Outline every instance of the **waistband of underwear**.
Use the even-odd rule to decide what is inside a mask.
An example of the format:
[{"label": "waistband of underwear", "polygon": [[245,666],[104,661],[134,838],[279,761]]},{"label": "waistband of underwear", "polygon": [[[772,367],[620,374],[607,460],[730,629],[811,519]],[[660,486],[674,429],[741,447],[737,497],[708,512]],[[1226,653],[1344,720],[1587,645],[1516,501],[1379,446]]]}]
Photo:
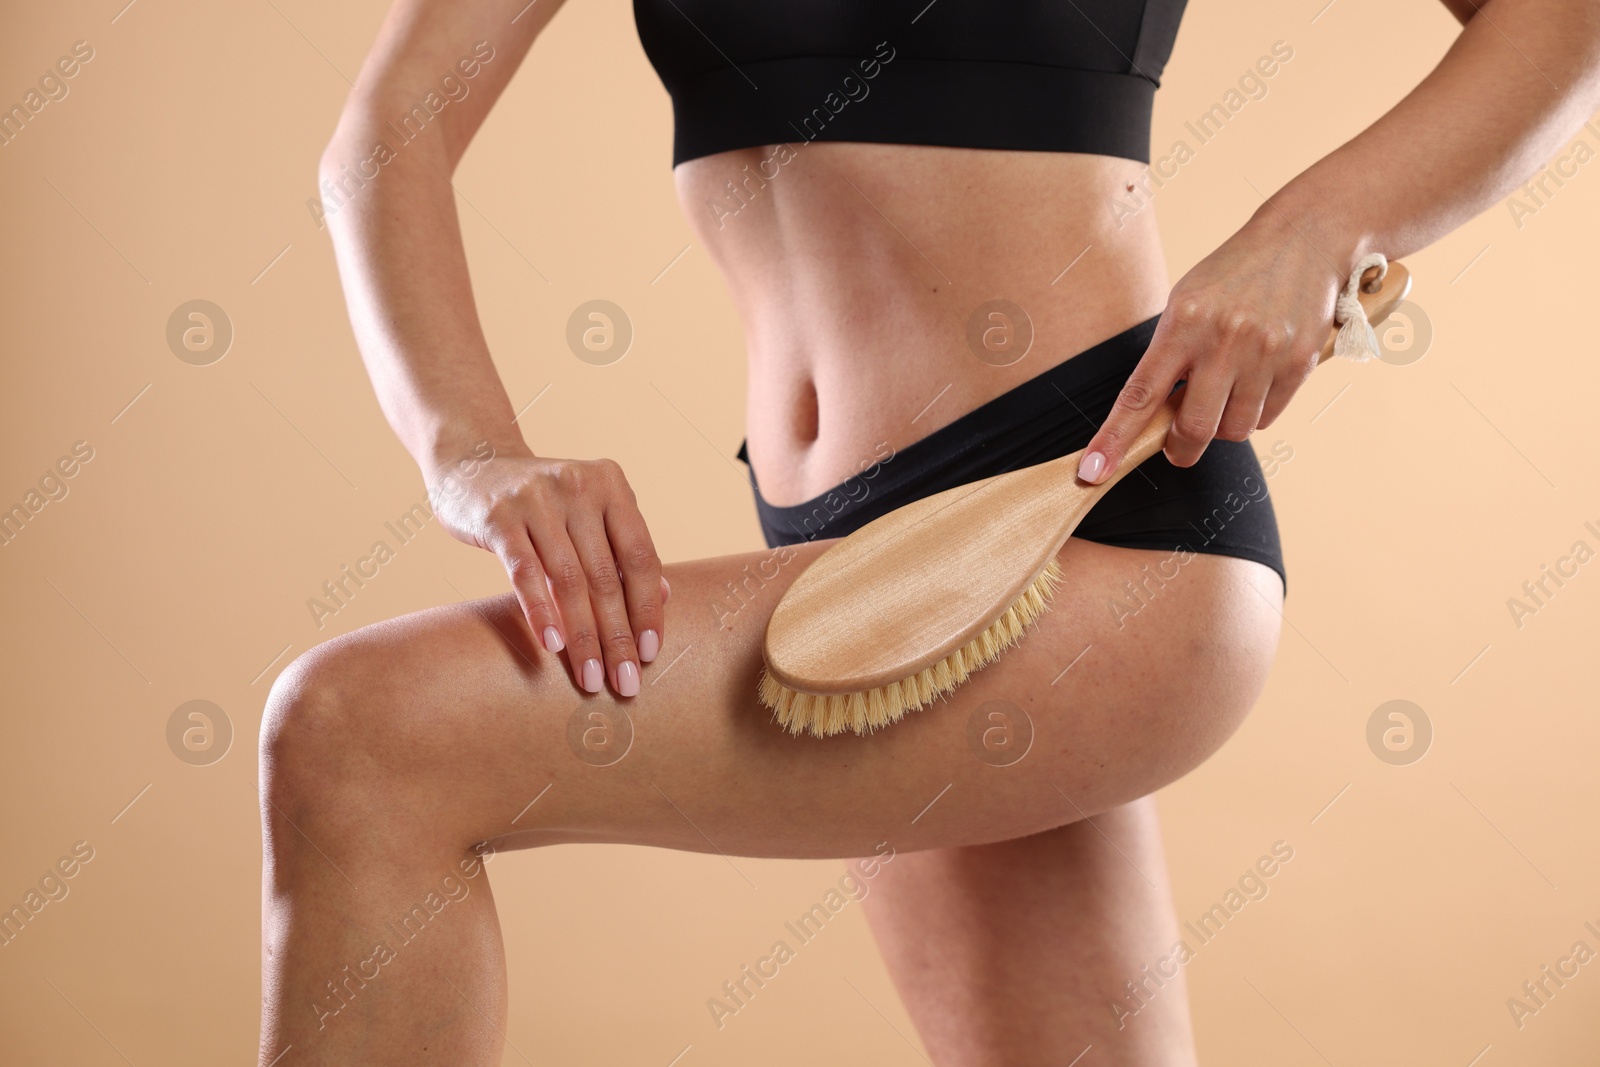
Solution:
[{"label": "waistband of underwear", "polygon": [[[787,542],[833,536],[827,528],[842,515],[850,514],[852,528],[921,498],[969,482],[1054,459],[1084,447],[1107,416],[1121,388],[1146,351],[1159,319],[1159,314],[1074,355],[907,446],[865,459],[859,472],[825,492],[799,504],[776,506],[762,498],[753,469],[749,475],[763,529]],[[742,443],[737,457],[748,464],[747,448]]]}]

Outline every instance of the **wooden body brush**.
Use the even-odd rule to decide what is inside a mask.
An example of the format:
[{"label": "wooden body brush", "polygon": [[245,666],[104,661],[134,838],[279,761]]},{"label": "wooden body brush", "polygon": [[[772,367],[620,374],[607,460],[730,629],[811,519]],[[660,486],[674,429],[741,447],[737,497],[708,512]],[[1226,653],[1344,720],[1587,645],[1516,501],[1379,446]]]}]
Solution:
[{"label": "wooden body brush", "polygon": [[[1096,486],[1076,478],[1082,450],[1047,462],[963,485],[913,502],[862,527],[822,554],[790,587],[770,618],[763,645],[766,663],[757,694],[787,730],[823,737],[849,729],[863,734],[929,704],[1001,654],[1044,610],[1061,572],[1055,556],[1082,518],[1129,471],[1164,447],[1182,390],[1167,400],[1132,444],[1115,474]],[[1351,355],[1353,330],[1382,322],[1409,293],[1411,275],[1401,263],[1389,263],[1375,292],[1355,294],[1356,281],[1382,266],[1381,256],[1360,263],[1345,293],[1347,328],[1331,335],[1318,357],[1319,364],[1338,348]]]}]

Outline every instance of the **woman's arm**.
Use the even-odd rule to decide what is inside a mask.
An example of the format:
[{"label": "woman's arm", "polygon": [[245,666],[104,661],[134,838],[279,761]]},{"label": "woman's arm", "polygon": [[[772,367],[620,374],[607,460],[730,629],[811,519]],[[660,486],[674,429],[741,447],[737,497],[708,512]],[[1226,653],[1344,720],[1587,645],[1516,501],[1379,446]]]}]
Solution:
[{"label": "woman's arm", "polygon": [[325,217],[332,237],[354,332],[383,412],[424,474],[437,515],[455,537],[496,553],[507,568],[532,631],[552,653],[566,647],[576,682],[591,693],[601,689],[602,664],[621,696],[638,693],[639,661],[649,662],[660,648],[665,587],[650,536],[621,471],[610,461],[565,461],[534,458],[515,423],[513,409],[491,359],[475,309],[450,177],[475,132],[561,0],[399,0],[390,11],[358,78],[319,166]]},{"label": "woman's arm", "polygon": [[1590,0],[1445,0],[1466,26],[1443,60],[1409,95],[1367,129],[1298,176],[1267,200],[1237,234],[1178,282],[1146,355],[1127,383],[1107,421],[1089,444],[1079,476],[1096,483],[1117,468],[1128,441],[1144,427],[1177,381],[1187,378],[1182,405],[1164,451],[1174,465],[1193,465],[1213,437],[1236,441],[1273,422],[1314,367],[1317,354],[1331,329],[1334,299],[1357,261],[1372,250],[1396,259],[1423,248],[1497,202],[1536,172],[1600,104],[1600,3]]},{"label": "woman's arm", "polygon": [[476,314],[450,179],[462,154],[560,0],[543,0],[513,25],[510,21],[521,5],[511,0],[400,0],[390,10],[352,90],[319,167],[326,213],[354,330],[383,411],[408,451],[426,471],[438,462],[449,464],[486,438],[500,454],[524,448],[512,407],[492,363]]}]

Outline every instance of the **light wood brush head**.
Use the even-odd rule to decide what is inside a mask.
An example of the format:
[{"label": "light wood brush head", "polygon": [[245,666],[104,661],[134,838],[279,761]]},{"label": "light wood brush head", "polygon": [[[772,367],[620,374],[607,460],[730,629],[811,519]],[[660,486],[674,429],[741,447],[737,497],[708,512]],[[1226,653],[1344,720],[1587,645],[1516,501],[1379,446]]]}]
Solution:
[{"label": "light wood brush head", "polygon": [[[1178,403],[1170,397],[1132,444],[1115,474],[1096,486],[1076,478],[1082,450],[1044,463],[977,481],[914,501],[862,527],[819,556],[785,593],[769,621],[764,643],[765,663],[757,695],[788,731],[821,737],[849,730],[861,734],[894,722],[909,711],[929,705],[1013,645],[1044,610],[1062,572],[1055,556],[1084,516],[1124,476],[1163,447]],[[1381,323],[1409,293],[1411,275],[1401,263],[1391,262],[1377,292],[1358,294],[1369,322]],[[1330,335],[1318,363],[1332,353],[1334,336]]]}]

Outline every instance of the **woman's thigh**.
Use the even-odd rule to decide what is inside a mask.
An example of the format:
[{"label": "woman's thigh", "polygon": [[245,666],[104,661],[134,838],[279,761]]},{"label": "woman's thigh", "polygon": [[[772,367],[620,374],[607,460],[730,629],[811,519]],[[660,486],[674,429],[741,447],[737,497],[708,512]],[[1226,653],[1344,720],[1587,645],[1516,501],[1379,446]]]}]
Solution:
[{"label": "woman's thigh", "polygon": [[578,691],[562,659],[540,649],[511,595],[426,610],[346,634],[301,656],[275,684],[263,728],[263,768],[276,803],[291,818],[296,808],[324,829],[461,846],[489,840],[499,849],[572,842],[621,842],[745,856],[820,858],[991,842],[1039,832],[1144,796],[1198,765],[1235,730],[1259,694],[1277,644],[1282,585],[1268,567],[1232,557],[1200,556],[1159,569],[1168,554],[1115,548],[1070,538],[1059,557],[1067,576],[1048,611],[1016,646],[941,702],[870,735],[791,736],[755,698],[764,626],[783,591],[830,542],[723,557],[670,565],[665,644],[634,699]]}]

